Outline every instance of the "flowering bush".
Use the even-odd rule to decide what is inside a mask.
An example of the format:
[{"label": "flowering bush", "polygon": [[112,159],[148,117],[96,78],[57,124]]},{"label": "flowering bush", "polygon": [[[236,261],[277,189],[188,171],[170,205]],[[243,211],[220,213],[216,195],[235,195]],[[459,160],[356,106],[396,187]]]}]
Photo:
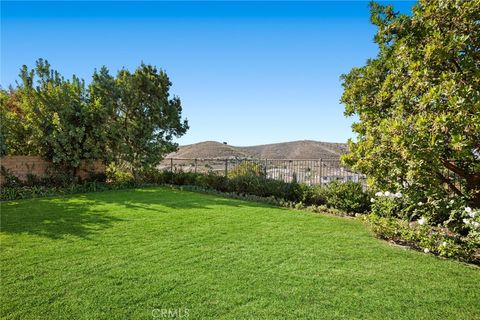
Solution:
[{"label": "flowering bush", "polygon": [[421,223],[419,219],[416,223],[410,223],[405,220],[392,217],[381,217],[375,214],[371,214],[364,217],[374,233],[380,238],[411,247],[424,252],[450,258],[456,258],[465,261],[480,264],[479,239],[472,235],[463,236],[443,227],[434,227],[430,226],[425,222]]},{"label": "flowering bush", "polygon": [[381,192],[382,191],[375,193],[375,198],[371,198],[370,200],[372,204],[371,209],[372,213],[380,217],[400,217],[400,214],[403,207],[403,197],[402,193],[398,192],[394,193],[389,191]]},{"label": "flowering bush", "polygon": [[[375,233],[381,238],[407,245],[427,253],[431,253],[445,257],[454,257],[479,264],[480,246],[480,210],[475,210],[465,205],[464,201],[458,198],[435,200],[427,199],[426,203],[421,201],[415,202],[409,197],[399,192],[395,193],[388,191],[384,192],[377,192],[372,200],[372,212],[366,219]],[[448,219],[443,218],[447,214]]]},{"label": "flowering bush", "polygon": [[464,210],[463,214],[464,218],[463,217],[462,221],[464,224],[467,234],[466,236],[471,239],[472,239],[473,244],[476,244],[479,248],[480,246],[480,210],[474,210],[467,206]]}]

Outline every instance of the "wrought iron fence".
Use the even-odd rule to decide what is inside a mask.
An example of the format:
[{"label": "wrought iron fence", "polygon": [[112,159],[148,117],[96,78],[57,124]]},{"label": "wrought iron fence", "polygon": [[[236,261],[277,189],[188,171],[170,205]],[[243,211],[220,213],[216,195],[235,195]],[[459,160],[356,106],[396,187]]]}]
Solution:
[{"label": "wrought iron fence", "polygon": [[247,173],[264,176],[268,178],[289,182],[295,181],[309,185],[323,185],[334,180],[343,181],[352,181],[359,182],[365,185],[366,177],[364,175],[357,173],[342,165],[339,159],[318,159],[314,160],[308,159],[303,160],[293,159],[267,159],[211,158],[166,158],[159,166],[160,171],[161,170],[205,173],[211,172],[227,176],[247,174]]}]

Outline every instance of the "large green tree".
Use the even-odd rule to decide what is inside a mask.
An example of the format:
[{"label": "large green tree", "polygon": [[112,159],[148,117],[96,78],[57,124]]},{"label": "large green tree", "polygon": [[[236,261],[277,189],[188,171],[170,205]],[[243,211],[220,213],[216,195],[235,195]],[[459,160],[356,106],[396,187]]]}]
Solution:
[{"label": "large green tree", "polygon": [[47,61],[39,59],[34,69],[22,68],[20,74],[21,80],[18,86],[9,90],[0,90],[1,107],[0,112],[1,127],[0,134],[0,154],[39,155],[74,174],[82,160],[97,160],[116,161],[128,166],[136,176],[140,170],[157,165],[166,153],[176,150],[177,146],[172,140],[184,134],[188,128],[187,120],[182,120],[182,109],[179,97],[170,97],[169,92],[171,85],[166,73],[152,66],[143,64],[132,73],[125,69],[120,70],[114,78],[105,67],[95,72],[89,85],[85,85],[84,81],[75,76],[67,80],[51,67]]},{"label": "large green tree", "polygon": [[[30,70],[24,65],[20,74],[22,82],[14,93],[18,97],[20,110],[19,115],[23,115],[22,123],[29,133],[28,141],[24,143],[29,154],[36,153],[56,165],[74,173],[78,168],[82,160],[93,160],[104,159],[106,146],[108,142],[105,135],[108,125],[101,111],[103,106],[90,102],[84,81],[74,76],[70,80],[66,80],[56,71],[51,69],[50,64],[46,61],[39,58],[35,68]],[[22,150],[16,150],[17,155]]]},{"label": "large green tree", "polygon": [[170,97],[169,90],[172,85],[166,73],[153,66],[142,64],[132,73],[125,69],[120,70],[115,78],[109,74],[107,69],[103,68],[94,74],[93,80],[90,86],[90,93],[91,99],[103,105],[112,120],[110,149],[114,151],[116,160],[128,165],[135,177],[141,169],[157,165],[163,158],[165,154],[176,150],[178,145],[173,142],[173,138],[182,136],[188,130],[188,124],[186,120],[182,120],[182,109],[180,99],[176,97]]},{"label": "large green tree", "polygon": [[411,15],[396,13],[393,7],[371,3],[371,21],[379,28],[374,40],[378,44],[379,52],[376,58],[367,61],[365,66],[353,69],[343,77],[344,92],[341,101],[346,105],[345,114],[358,116],[359,121],[352,126],[358,137],[349,143],[350,153],[343,158],[346,163],[367,174],[374,187],[402,189],[415,201],[429,201],[443,197],[452,192],[470,202],[472,206],[480,207],[480,0],[420,0],[414,7]]}]

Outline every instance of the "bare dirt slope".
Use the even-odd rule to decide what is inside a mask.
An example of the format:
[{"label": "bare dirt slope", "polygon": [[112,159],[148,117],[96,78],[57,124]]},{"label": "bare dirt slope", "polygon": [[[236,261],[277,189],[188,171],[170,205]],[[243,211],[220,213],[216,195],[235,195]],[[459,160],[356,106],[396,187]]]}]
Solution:
[{"label": "bare dirt slope", "polygon": [[332,143],[308,140],[297,141],[244,147],[229,146],[219,142],[211,141],[202,142],[190,145],[180,146],[177,152],[169,154],[167,157],[180,158],[250,158],[273,159],[335,159],[339,158],[341,154],[346,153],[348,149],[346,144],[338,143]]}]

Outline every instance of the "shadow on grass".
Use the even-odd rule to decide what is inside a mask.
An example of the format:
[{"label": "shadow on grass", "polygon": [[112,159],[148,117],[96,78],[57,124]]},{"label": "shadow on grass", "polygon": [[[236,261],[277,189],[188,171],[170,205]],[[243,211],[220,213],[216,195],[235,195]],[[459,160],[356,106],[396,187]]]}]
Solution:
[{"label": "shadow on grass", "polygon": [[168,187],[148,187],[144,188],[101,193],[91,193],[83,195],[84,198],[98,203],[109,204],[122,205],[126,208],[147,210],[151,211],[164,212],[159,206],[165,207],[171,209],[177,209],[188,210],[195,209],[210,210],[217,206],[226,206],[239,208],[242,207],[272,207],[272,205],[262,203],[226,198],[219,195],[215,195],[196,192]]},{"label": "shadow on grass", "polygon": [[24,201],[1,203],[1,219],[0,230],[2,233],[19,234],[32,234],[47,237],[53,239],[59,239],[68,236],[73,236],[87,238],[91,234],[110,227],[116,222],[125,220],[103,211],[90,210],[97,203],[94,201],[83,201],[73,202],[66,199],[57,198],[55,199],[39,199]]},{"label": "shadow on grass", "polygon": [[[117,222],[128,221],[129,214],[144,210],[158,214],[173,213],[177,210],[211,210],[218,206],[243,207],[269,207],[269,205],[259,203],[239,201],[215,196],[162,187],[160,188],[150,188],[92,193],[63,197],[26,200],[1,203],[0,231],[4,233],[17,234],[32,234],[47,237],[53,239],[59,239],[68,236],[75,236],[85,238],[92,234],[111,227]],[[163,210],[167,208],[173,210]]]}]

